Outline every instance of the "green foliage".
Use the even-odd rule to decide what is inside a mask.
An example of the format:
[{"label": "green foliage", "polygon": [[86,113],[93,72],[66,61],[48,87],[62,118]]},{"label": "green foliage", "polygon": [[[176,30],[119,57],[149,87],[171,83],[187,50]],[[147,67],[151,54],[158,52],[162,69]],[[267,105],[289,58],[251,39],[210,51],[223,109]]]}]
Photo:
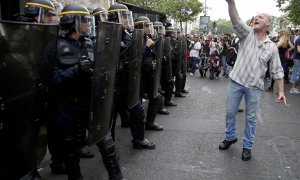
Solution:
[{"label": "green foliage", "polygon": [[234,28],[233,30],[232,24],[230,20],[223,19],[219,19],[213,22],[217,23],[216,24],[216,28],[217,28],[216,34],[223,34],[227,33],[230,34],[234,33]]},{"label": "green foliage", "polygon": [[181,30],[182,28],[182,23],[185,22],[194,21],[198,14],[200,14],[203,10],[203,5],[197,0],[124,0],[124,2],[127,2],[144,8],[164,13],[168,16],[170,17],[181,24]]},{"label": "green foliage", "polygon": [[191,35],[198,34],[199,36],[200,33],[199,28],[193,28],[190,32]]},{"label": "green foliage", "polygon": [[295,25],[299,25],[300,23],[300,0],[274,0],[277,2],[277,6],[287,15],[285,15],[287,19]]}]

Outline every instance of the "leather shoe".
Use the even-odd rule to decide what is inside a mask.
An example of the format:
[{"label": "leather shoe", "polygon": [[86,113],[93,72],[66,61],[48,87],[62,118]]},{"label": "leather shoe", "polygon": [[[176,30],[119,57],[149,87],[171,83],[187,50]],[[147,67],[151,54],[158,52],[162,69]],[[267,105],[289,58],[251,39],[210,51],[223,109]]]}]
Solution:
[{"label": "leather shoe", "polygon": [[164,129],[163,126],[161,126],[154,122],[155,123],[147,123],[146,121],[145,126],[145,130],[161,131],[165,130]]},{"label": "leather shoe", "polygon": [[175,93],[175,97],[187,97],[181,93]]},{"label": "leather shoe", "polygon": [[243,161],[247,161],[251,159],[251,149],[243,148],[242,157],[241,158]]},{"label": "leather shoe", "polygon": [[137,139],[133,139],[135,140],[132,140],[133,148],[136,149],[155,149],[156,147],[155,143],[152,142],[146,139],[141,140]]},{"label": "leather shoe", "polygon": [[164,104],[166,106],[177,106],[177,104],[176,104],[172,101],[165,101]]},{"label": "leather shoe", "polygon": [[164,108],[160,109],[157,111],[158,114],[169,115],[169,112]]},{"label": "leather shoe", "polygon": [[86,146],[82,148],[78,148],[77,151],[78,154],[80,158],[93,158],[94,157],[94,153],[89,149],[88,150],[88,146],[87,148]]},{"label": "leather shoe", "polygon": [[219,150],[227,150],[230,146],[238,141],[237,137],[236,139],[235,139],[231,141],[229,141],[225,139],[219,146]]},{"label": "leather shoe", "polygon": [[180,92],[183,93],[190,93],[186,90],[184,89]]}]

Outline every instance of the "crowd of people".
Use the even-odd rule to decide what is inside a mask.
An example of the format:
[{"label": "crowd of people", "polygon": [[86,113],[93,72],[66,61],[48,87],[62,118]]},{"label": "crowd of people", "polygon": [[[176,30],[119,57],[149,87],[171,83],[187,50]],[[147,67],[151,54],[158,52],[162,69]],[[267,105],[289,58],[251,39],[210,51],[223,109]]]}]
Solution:
[{"label": "crowd of people", "polygon": [[208,71],[209,73],[209,79],[218,79],[222,68],[223,72],[222,76],[229,77],[229,74],[233,67],[237,56],[239,41],[235,34],[231,36],[230,34],[218,35],[212,35],[212,34],[204,36],[202,32],[200,35],[196,34],[187,36],[188,46],[189,48],[187,52],[188,62],[190,75],[193,76],[195,73],[195,69],[199,70],[200,77],[205,77]]},{"label": "crowd of people", "polygon": [[[229,78],[229,75],[234,66],[239,48],[240,43],[239,39],[235,33],[231,34],[215,35],[211,34],[205,35],[201,33],[199,34],[187,35],[188,51],[187,49],[188,71],[192,77],[194,75],[196,70],[199,70],[200,77],[206,77],[206,74],[209,73],[209,79],[218,79],[220,74],[226,78]],[[298,65],[299,55],[299,51],[297,47],[300,43],[296,41],[299,39],[300,29],[295,29],[293,30],[289,27],[279,30],[277,36],[271,36],[267,30],[267,33],[271,41],[277,44],[281,64],[284,70],[284,80],[285,84],[291,83],[292,86],[289,92],[293,94],[300,94],[300,90],[298,84],[300,74]],[[275,82],[272,78],[268,67],[265,77],[266,82],[271,82],[270,86],[266,89],[269,93],[273,91],[274,83]],[[250,22],[249,26],[253,26],[252,22]]]}]

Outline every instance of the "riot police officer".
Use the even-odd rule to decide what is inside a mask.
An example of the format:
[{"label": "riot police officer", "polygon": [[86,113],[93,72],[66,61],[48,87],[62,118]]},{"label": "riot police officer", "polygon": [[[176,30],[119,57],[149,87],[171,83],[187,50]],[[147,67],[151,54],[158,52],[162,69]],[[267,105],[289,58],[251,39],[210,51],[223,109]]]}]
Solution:
[{"label": "riot police officer", "polygon": [[178,50],[180,67],[180,71],[183,77],[181,80],[181,84],[180,89],[181,87],[181,93],[187,93],[189,92],[185,89],[186,79],[187,66],[186,61],[186,53],[187,47],[186,36],[184,35],[182,35],[180,28],[176,28],[177,33],[178,47],[179,47]]},{"label": "riot police officer", "polygon": [[183,76],[181,72],[181,60],[180,62],[181,57],[179,57],[179,53],[180,49],[178,45],[178,36],[177,31],[175,28],[171,27],[168,28],[174,30],[172,31],[167,30],[167,36],[170,37],[171,37],[172,53],[172,69],[173,75],[175,78],[175,97],[185,97],[181,92],[181,87]]},{"label": "riot police officer", "polygon": [[[78,179],[83,179],[80,169],[79,162],[80,160],[76,150],[86,144],[85,136],[89,118],[91,93],[91,77],[93,72],[94,54],[94,48],[92,42],[89,38],[94,32],[94,18],[89,13],[87,8],[78,4],[69,4],[62,9],[60,21],[60,32],[57,47],[57,56],[54,71],[54,96],[55,100],[53,128],[55,128],[55,133],[53,142],[53,146],[60,149],[55,151],[55,157],[63,158],[69,180]],[[122,179],[122,175],[118,161],[118,157],[110,133],[98,142],[97,145],[102,156],[103,162],[108,172],[110,179]]]},{"label": "riot police officer", "polygon": [[41,23],[54,24],[58,22],[58,14],[54,5],[50,0],[27,0],[24,7],[24,14],[20,14],[17,18],[18,21],[29,22]]},{"label": "riot police officer", "polygon": [[173,52],[174,52],[172,44],[171,44],[173,37],[176,38],[176,32],[173,27],[169,26],[168,25],[165,29],[166,34],[164,50],[164,59],[162,69],[163,67],[162,74],[161,81],[161,85],[164,92],[165,99],[164,104],[166,106],[178,106],[172,100],[173,91],[174,87],[174,74],[173,61],[175,57]]},{"label": "riot police officer", "polygon": [[[98,26],[98,22],[100,22],[107,21],[108,15],[107,9],[100,7],[99,7],[95,9],[92,14],[95,18],[96,27]],[[121,127],[128,128],[126,127],[130,127],[129,116],[127,109],[123,109],[119,112],[121,119]],[[115,119],[118,117],[112,117]],[[114,115],[116,115],[115,113]]]},{"label": "riot police officer", "polygon": [[[161,80],[162,72],[161,74],[163,62],[165,58],[165,56],[163,56],[160,62],[159,66],[161,66],[159,70],[158,77],[159,75],[159,81],[158,79],[159,85],[158,90],[159,94],[158,107],[157,113],[160,114],[169,115],[169,111],[165,108],[164,109],[163,98],[163,91],[161,85]],[[155,31],[155,35],[156,39],[160,36],[162,37],[162,52],[164,48],[165,38],[165,27],[162,22],[156,21],[152,23]]]},{"label": "riot police officer", "polygon": [[[133,24],[132,14],[125,5],[121,4],[113,4],[108,10],[108,20],[114,22],[120,23],[123,25],[121,45],[120,46],[120,57],[117,71],[117,75],[115,91],[114,113],[118,113],[126,111],[128,109],[129,113],[130,127],[131,133],[133,137],[132,144],[133,142],[133,148],[144,149],[155,149],[155,144],[144,137],[145,130],[143,121],[145,116],[144,111],[141,100],[139,98],[140,94],[139,89],[139,84],[129,84],[140,82],[140,70],[138,66],[134,63],[134,55],[133,51],[137,51],[138,49],[142,49],[143,45],[141,40],[141,45],[137,44],[140,41],[133,42],[132,36]],[[134,93],[130,93],[131,89],[129,88],[138,88],[133,90]],[[143,39],[143,34],[142,35],[139,40]]]},{"label": "riot police officer", "polygon": [[134,29],[144,29],[144,38],[145,42],[143,56],[141,71],[142,75],[142,93],[148,94],[148,98],[149,102],[148,105],[146,121],[145,125],[145,129],[148,130],[162,131],[163,127],[158,125],[155,121],[156,116],[158,109],[159,98],[160,99],[158,91],[159,78],[154,74],[158,73],[160,67],[158,66],[161,59],[158,59],[157,52],[153,49],[155,45],[153,39],[154,35],[154,31],[153,24],[148,17],[144,16],[139,16],[141,17],[136,18],[134,22]]}]

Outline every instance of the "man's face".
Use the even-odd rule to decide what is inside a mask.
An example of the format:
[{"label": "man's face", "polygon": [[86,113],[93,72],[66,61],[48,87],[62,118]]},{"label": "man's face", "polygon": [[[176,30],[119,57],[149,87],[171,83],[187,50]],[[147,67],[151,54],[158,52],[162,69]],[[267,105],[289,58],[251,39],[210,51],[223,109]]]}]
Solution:
[{"label": "man's face", "polygon": [[43,23],[52,24],[58,23],[58,16],[48,15],[50,14],[46,14],[42,17],[42,21]]},{"label": "man's face", "polygon": [[88,22],[83,22],[83,20],[80,24],[80,28],[81,32],[88,33],[90,29],[90,26]]},{"label": "man's face", "polygon": [[194,37],[193,40],[196,42],[198,42],[199,38],[198,37]]},{"label": "man's face", "polygon": [[256,15],[253,22],[253,26],[252,26],[255,31],[267,30],[270,24],[270,19],[268,15],[264,13],[259,13],[261,14]]},{"label": "man's face", "polygon": [[131,30],[131,27],[129,25],[129,18],[127,14],[124,14],[120,17],[122,17],[122,22],[124,30],[125,29]]},{"label": "man's face", "polygon": [[143,30],[144,28],[144,33],[147,34],[151,33],[150,32],[150,30],[149,26],[144,26]]}]

